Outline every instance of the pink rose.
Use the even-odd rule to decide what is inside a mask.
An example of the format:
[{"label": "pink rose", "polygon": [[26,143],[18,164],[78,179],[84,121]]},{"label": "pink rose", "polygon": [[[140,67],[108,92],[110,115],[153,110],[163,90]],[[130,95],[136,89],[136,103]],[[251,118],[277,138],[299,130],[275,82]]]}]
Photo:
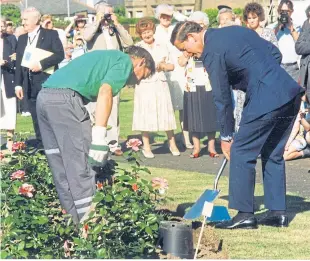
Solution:
[{"label": "pink rose", "polygon": [[13,180],[24,180],[25,176],[25,171],[21,170],[19,170],[15,172],[11,174],[11,175],[10,179]]},{"label": "pink rose", "polygon": [[31,197],[29,198],[33,197],[33,194],[35,191],[34,187],[31,185],[26,183],[22,185],[19,189],[19,194],[23,195],[27,197]]},{"label": "pink rose", "polygon": [[14,142],[12,146],[12,151],[23,150],[27,147],[26,146],[24,142]]},{"label": "pink rose", "polygon": [[73,243],[68,240],[65,240],[63,247],[64,248],[65,256],[66,257],[70,257],[71,255],[70,251],[74,249],[71,249],[71,247]]},{"label": "pink rose", "polygon": [[5,156],[4,156],[3,152],[0,152],[0,161],[2,161]]},{"label": "pink rose", "polygon": [[139,146],[143,145],[142,144],[142,142],[138,139],[130,139],[126,144],[127,148],[131,148],[134,151],[139,151]]},{"label": "pink rose", "polygon": [[152,181],[152,187],[155,189],[168,189],[168,182],[167,180],[162,178],[156,177],[157,178],[153,178]]}]

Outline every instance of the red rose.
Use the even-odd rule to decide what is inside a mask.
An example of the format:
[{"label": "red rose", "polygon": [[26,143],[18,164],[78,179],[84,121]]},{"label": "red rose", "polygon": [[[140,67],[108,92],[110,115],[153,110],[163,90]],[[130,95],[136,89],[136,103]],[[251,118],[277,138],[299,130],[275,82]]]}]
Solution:
[{"label": "red rose", "polygon": [[13,180],[24,180],[25,175],[25,171],[21,170],[19,170],[15,172],[11,174],[11,175],[10,179]]},{"label": "red rose", "polygon": [[14,142],[12,146],[12,151],[23,150],[27,147],[26,146],[24,142]]},{"label": "red rose", "polygon": [[133,184],[132,187],[133,190],[136,191],[138,190],[138,185],[137,184]]},{"label": "red rose", "polygon": [[35,191],[34,187],[32,185],[28,184],[26,184],[26,183],[22,185],[19,189],[19,194],[23,195],[27,197],[33,197],[33,194]]},{"label": "red rose", "polygon": [[142,144],[142,142],[138,139],[130,139],[126,144],[127,148],[131,148],[134,151],[139,151],[139,146],[143,145]]}]

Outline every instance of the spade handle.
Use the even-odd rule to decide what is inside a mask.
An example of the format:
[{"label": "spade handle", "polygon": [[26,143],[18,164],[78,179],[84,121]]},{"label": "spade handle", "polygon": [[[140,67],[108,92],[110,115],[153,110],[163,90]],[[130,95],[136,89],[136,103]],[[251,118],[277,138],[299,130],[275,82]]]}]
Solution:
[{"label": "spade handle", "polygon": [[221,176],[226,165],[228,161],[225,156],[222,163],[222,164],[216,176],[214,183],[214,190],[217,190],[218,183]]}]

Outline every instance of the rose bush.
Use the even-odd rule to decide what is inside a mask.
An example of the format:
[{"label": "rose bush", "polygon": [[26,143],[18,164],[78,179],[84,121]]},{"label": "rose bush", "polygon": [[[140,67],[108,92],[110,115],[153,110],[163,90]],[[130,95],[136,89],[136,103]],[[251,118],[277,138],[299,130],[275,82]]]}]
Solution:
[{"label": "rose bush", "polygon": [[1,258],[42,258],[46,259],[59,258],[141,258],[154,257],[155,245],[157,240],[159,223],[164,217],[155,209],[160,201],[156,196],[158,191],[154,189],[151,182],[139,177],[142,172],[151,173],[148,169],[141,167],[139,161],[139,143],[131,142],[133,149],[127,154],[128,158],[133,164],[130,170],[120,168],[111,162],[104,169],[100,169],[98,176],[97,191],[93,200],[95,206],[88,219],[82,224],[75,226],[72,221],[70,216],[64,211],[60,205],[46,157],[39,154],[31,154],[27,152],[27,148],[19,143],[18,149],[11,155],[9,163],[1,163],[2,170],[1,183],[2,188],[1,195]]}]

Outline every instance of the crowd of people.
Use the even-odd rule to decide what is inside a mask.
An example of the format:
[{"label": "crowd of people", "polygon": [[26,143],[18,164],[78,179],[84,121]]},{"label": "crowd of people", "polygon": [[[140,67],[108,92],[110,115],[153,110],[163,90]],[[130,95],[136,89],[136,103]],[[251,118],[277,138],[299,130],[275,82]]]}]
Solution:
[{"label": "crowd of people", "polygon": [[[215,134],[219,129],[215,104],[212,97],[212,86],[201,61],[192,57],[187,57],[168,41],[173,29],[172,20],[176,13],[171,5],[161,4],[156,8],[155,17],[160,21],[156,27],[152,18],[143,18],[136,24],[136,33],[142,40],[134,45],[144,47],[152,54],[157,66],[156,74],[149,79],[144,80],[135,87],[134,108],[132,123],[132,131],[141,131],[143,143],[143,153],[146,158],[154,158],[151,148],[149,132],[166,131],[169,142],[169,147],[173,156],[180,156],[174,134],[176,127],[175,111],[179,111],[182,130],[182,142],[185,147],[193,150],[190,157],[197,158],[201,155],[201,138],[208,137],[207,151],[211,157],[217,157]],[[47,58],[46,67],[62,68],[81,55],[96,50],[121,50],[134,44],[132,37],[119,22],[111,6],[105,3],[99,3],[96,7],[96,20],[87,24],[87,18],[80,15],[74,17],[65,29],[54,28],[52,16],[47,14],[42,16],[36,8],[27,8],[22,14],[22,26],[14,28],[12,22],[2,18],[1,27],[2,58],[1,63],[2,78],[1,85],[2,112],[1,119],[1,129],[7,130],[7,148],[11,150],[16,122],[16,108],[21,106],[22,116],[32,116],[37,142],[34,146],[43,148],[35,108],[37,95],[41,88],[41,84],[50,76],[38,64],[31,70],[24,68],[21,64],[25,50],[30,46],[36,46],[53,52],[52,56]],[[282,55],[281,66],[297,81],[304,87],[309,86],[309,20],[305,21],[303,28],[295,27],[291,17],[294,10],[291,0],[283,0],[278,7],[279,21],[266,27],[266,19],[263,7],[257,3],[249,3],[244,8],[243,17],[236,15],[229,6],[220,6],[217,19],[220,28],[231,26],[245,26],[254,31],[261,37],[278,47]],[[309,103],[305,95],[301,107],[301,111],[286,147],[284,156],[286,160],[310,156],[309,128],[305,123],[309,117],[308,109]],[[120,129],[119,120],[119,104],[120,98],[118,93],[113,99],[113,106],[108,124],[111,128],[107,134],[111,153],[115,155],[123,155],[119,140]],[[235,131],[238,130],[246,97],[245,93],[231,84],[234,105]],[[200,24],[206,31],[209,25],[209,19],[206,13],[197,11],[184,19]],[[96,102],[90,102],[85,106],[94,122]],[[284,12],[289,18],[286,23],[280,20]],[[43,32],[50,36],[41,41]],[[306,12],[309,19],[309,7]]]},{"label": "crowd of people", "polygon": [[[31,114],[36,137],[33,147],[45,153],[52,171],[61,203],[77,222],[83,220],[89,211],[94,190],[94,176],[92,167],[101,166],[107,159],[108,151],[117,156],[123,154],[119,141],[120,130],[119,115],[120,91],[126,85],[135,85],[132,130],[141,132],[143,144],[142,154],[147,158],[154,158],[149,133],[163,131],[167,134],[170,152],[174,156],[180,155],[174,132],[177,125],[175,112],[179,111],[183,145],[192,151],[190,157],[194,159],[201,156],[201,139],[208,136],[207,150],[210,157],[220,157],[216,147],[216,132],[220,131],[222,150],[226,158],[230,158],[231,141],[238,132],[232,151],[231,174],[231,194],[235,193],[235,199],[231,200],[232,207],[252,214],[251,204],[239,206],[236,198],[242,195],[232,188],[238,180],[236,170],[252,173],[248,163],[254,162],[260,152],[263,162],[273,161],[264,169],[273,168],[275,162],[282,166],[282,160],[310,157],[310,125],[309,121],[310,75],[310,5],[306,11],[307,19],[301,29],[295,26],[291,16],[294,10],[291,0],[282,0],[278,8],[279,17],[278,22],[267,26],[263,7],[257,3],[248,3],[244,8],[243,16],[237,16],[229,6],[220,6],[217,19],[219,29],[209,29],[209,19],[206,13],[199,11],[194,12],[188,17],[181,16],[185,22],[172,25],[173,18],[180,16],[171,5],[159,4],[154,13],[159,22],[158,26],[150,17],[141,18],[136,25],[136,32],[141,40],[136,44],[113,12],[113,7],[101,2],[96,5],[96,20],[88,24],[85,17],[75,16],[68,26],[62,29],[54,27],[52,16],[47,14],[43,15],[33,6],[22,11],[22,26],[13,30],[5,18],[1,18],[1,128],[7,131],[7,149],[12,150],[16,120],[17,99],[22,102],[22,115]],[[279,206],[285,210],[284,185],[271,193],[270,206]],[[238,34],[241,39],[234,39],[235,45],[230,47],[235,51],[228,51],[227,42]],[[277,182],[283,184],[282,167],[274,170],[280,172]],[[242,144],[240,137],[247,137],[247,141],[257,136],[252,142]],[[272,201],[272,193],[278,193],[277,202]],[[295,108],[298,104],[299,113],[296,118]],[[290,123],[294,117],[295,121],[291,131]],[[247,193],[251,195],[251,186],[247,186]],[[250,220],[250,226],[255,227],[255,222]],[[209,48],[204,49],[206,38]],[[287,135],[286,145],[281,143]],[[255,130],[263,127],[261,134]],[[245,145],[247,154],[242,154]],[[287,128],[292,134],[284,133]],[[267,117],[275,117],[273,122]],[[272,146],[274,154],[269,154]],[[248,158],[247,163],[239,163]],[[250,178],[242,182],[251,182]]]}]

